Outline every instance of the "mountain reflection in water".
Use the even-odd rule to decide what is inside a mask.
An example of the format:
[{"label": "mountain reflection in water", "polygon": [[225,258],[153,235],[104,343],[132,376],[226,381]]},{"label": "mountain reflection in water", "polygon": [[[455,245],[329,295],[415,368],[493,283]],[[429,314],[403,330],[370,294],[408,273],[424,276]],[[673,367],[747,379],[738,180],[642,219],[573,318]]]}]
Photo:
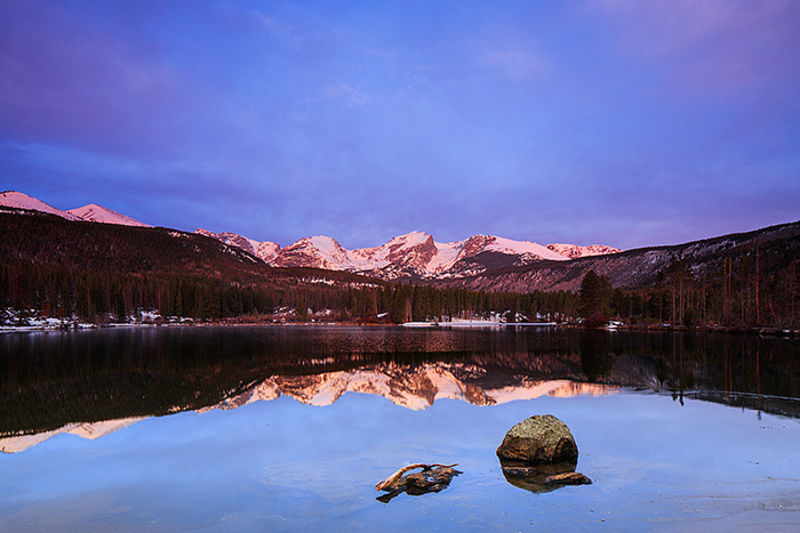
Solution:
[{"label": "mountain reflection in water", "polygon": [[21,451],[63,431],[93,439],[148,417],[189,410],[204,411],[236,408],[249,403],[288,396],[308,405],[331,405],[348,391],[379,395],[400,406],[419,411],[444,398],[485,406],[549,396],[601,395],[618,392],[621,388],[671,393],[680,403],[685,396],[796,417],[800,415],[798,383],[798,341],[743,336],[590,332],[529,329],[494,331],[432,331],[391,328],[250,327],[246,328],[164,328],[0,336],[0,389],[2,404],[0,451]]},{"label": "mountain reflection in water", "polygon": [[[601,384],[572,382],[567,380],[539,381],[521,377],[518,384],[511,384],[493,389],[481,388],[480,380],[485,374],[476,367],[461,368],[457,365],[427,364],[417,368],[388,364],[373,368],[347,372],[335,372],[301,376],[273,376],[240,394],[224,399],[218,404],[197,409],[200,413],[220,409],[235,409],[254,402],[275,400],[284,394],[302,403],[318,406],[331,405],[347,392],[356,392],[383,396],[394,404],[414,410],[425,409],[441,398],[461,400],[477,405],[495,405],[517,400],[535,399],[544,395],[555,397],[570,397],[578,395],[602,395],[617,392],[617,387]],[[21,436],[0,438],[0,451],[11,453],[19,452],[60,433],[69,433],[89,439],[94,439],[126,427],[147,417],[132,417],[91,423],[72,423],[55,430]],[[176,412],[184,409],[176,407]]]}]

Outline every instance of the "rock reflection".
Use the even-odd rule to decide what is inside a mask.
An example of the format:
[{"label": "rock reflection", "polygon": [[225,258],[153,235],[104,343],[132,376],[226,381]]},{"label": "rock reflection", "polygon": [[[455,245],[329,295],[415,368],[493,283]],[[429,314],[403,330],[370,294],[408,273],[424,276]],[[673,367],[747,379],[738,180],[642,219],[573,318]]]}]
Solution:
[{"label": "rock reflection", "polygon": [[575,472],[578,461],[568,461],[533,465],[523,462],[500,459],[501,468],[506,481],[512,485],[536,493],[543,493],[553,491],[568,485],[551,479],[555,475]]}]

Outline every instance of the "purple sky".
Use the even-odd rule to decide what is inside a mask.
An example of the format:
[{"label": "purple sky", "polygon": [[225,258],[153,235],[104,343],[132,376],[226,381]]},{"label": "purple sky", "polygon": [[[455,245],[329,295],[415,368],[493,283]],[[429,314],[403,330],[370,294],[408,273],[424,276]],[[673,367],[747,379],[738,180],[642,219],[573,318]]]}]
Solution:
[{"label": "purple sky", "polygon": [[800,219],[800,2],[771,0],[522,2],[320,2],[72,1],[6,0],[0,4],[0,190],[18,189],[63,209],[96,202],[149,223],[189,230],[201,227],[287,244],[304,236],[327,233],[349,248],[374,245],[411,230],[427,231],[443,242],[482,232],[541,242],[606,243],[624,248],[678,242]]}]

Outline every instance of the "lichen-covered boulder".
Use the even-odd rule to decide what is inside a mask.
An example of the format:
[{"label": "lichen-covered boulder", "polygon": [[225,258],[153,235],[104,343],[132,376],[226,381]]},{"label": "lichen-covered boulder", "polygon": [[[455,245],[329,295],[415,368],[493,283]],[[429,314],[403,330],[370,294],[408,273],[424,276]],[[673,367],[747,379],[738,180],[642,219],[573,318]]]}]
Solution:
[{"label": "lichen-covered boulder", "polygon": [[569,461],[576,462],[578,455],[577,445],[568,427],[560,420],[554,416],[549,415],[536,415],[522,421],[512,427],[506,434],[502,443],[495,452],[502,459],[521,461],[529,463],[548,463]]}]

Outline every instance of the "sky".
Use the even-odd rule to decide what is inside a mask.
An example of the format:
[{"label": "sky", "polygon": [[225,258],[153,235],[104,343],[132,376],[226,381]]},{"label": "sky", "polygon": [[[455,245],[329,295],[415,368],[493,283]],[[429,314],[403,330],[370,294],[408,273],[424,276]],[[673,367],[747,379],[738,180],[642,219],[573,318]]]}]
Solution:
[{"label": "sky", "polygon": [[63,210],[95,202],[151,224],[190,230],[230,231],[285,245],[308,235],[331,235],[347,248],[373,246],[413,230],[426,231],[443,243],[482,233],[538,242],[604,243],[623,248],[682,242],[800,219],[800,1],[656,0],[514,1],[291,2],[221,1],[83,1],[4,0],[0,5],[0,190],[20,190]]}]

